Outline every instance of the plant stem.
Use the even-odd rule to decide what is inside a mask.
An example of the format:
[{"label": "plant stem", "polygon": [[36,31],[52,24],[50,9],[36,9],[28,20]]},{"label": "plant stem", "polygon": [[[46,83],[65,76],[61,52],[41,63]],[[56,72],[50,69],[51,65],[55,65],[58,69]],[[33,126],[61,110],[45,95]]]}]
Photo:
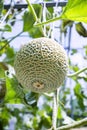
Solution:
[{"label": "plant stem", "polygon": [[0,52],[1,51],[13,40],[17,37],[21,35],[23,32],[23,31],[19,33],[15,36],[13,37],[12,38],[12,39],[6,42],[6,44],[0,48]]},{"label": "plant stem", "polygon": [[53,112],[52,121],[52,125],[54,129],[55,130],[56,130],[56,126],[57,118],[57,90],[56,90],[53,97]]},{"label": "plant stem", "polygon": [[21,32],[14,36],[14,38],[13,36],[11,40],[9,40],[9,43],[17,37],[21,35],[23,32],[22,30]]},{"label": "plant stem", "polygon": [[78,75],[86,70],[87,70],[87,67],[84,68],[72,74],[69,74],[66,76],[70,77],[70,78]]},{"label": "plant stem", "polygon": [[59,87],[54,93],[53,100],[53,109],[52,122],[52,128],[50,129],[56,130],[57,128],[56,129],[57,121],[57,113],[59,102],[58,104],[59,98],[59,89],[60,91]]},{"label": "plant stem", "polygon": [[72,128],[77,128],[75,127],[83,126],[87,124],[87,117],[83,119],[75,122],[71,124],[63,126],[60,127],[55,130],[68,130]]},{"label": "plant stem", "polygon": [[41,26],[47,24],[51,22],[55,22],[54,21],[62,19],[61,15],[60,17],[58,17],[48,20],[45,22],[37,23],[33,25],[35,26]]},{"label": "plant stem", "polygon": [[34,9],[30,1],[31,0],[27,0],[25,1],[29,4],[28,5],[30,8],[32,12],[32,16],[33,15],[36,22],[38,22],[38,19]]}]

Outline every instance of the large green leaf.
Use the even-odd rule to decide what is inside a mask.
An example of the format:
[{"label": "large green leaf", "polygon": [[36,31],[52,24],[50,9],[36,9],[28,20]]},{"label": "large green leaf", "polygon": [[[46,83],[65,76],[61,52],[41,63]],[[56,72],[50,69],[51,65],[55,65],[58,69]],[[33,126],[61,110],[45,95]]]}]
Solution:
[{"label": "large green leaf", "polygon": [[[36,22],[33,15],[30,7],[28,7],[28,11],[25,12],[23,16],[23,30],[24,32],[28,32],[31,37],[35,38],[39,37],[44,36],[43,33],[42,28],[40,27],[36,27],[32,25]],[[41,5],[34,4],[33,7],[35,11],[39,21],[40,18],[41,16],[42,9]]]},{"label": "large green leaf", "polygon": [[68,20],[76,21],[83,22],[87,23],[87,0],[68,0],[68,2],[64,9],[64,10],[60,16],[58,17],[53,18],[45,22],[39,23],[34,26],[39,26],[50,23],[50,22],[54,22],[54,21],[63,19]]},{"label": "large green leaf", "polygon": [[[28,11],[25,12],[23,16],[23,31],[30,31],[28,30],[32,29],[33,25],[35,21],[35,20],[30,7],[28,7]],[[38,18],[40,18],[41,10],[41,6],[39,5],[33,5],[33,7],[35,11]]]},{"label": "large green leaf", "polygon": [[67,4],[61,17],[65,19],[74,20],[75,21],[86,22],[87,24],[87,0],[69,0]]},{"label": "large green leaf", "polygon": [[[30,13],[32,12],[26,11],[23,16],[23,31],[27,31],[32,27],[34,23],[34,19],[32,14]],[[31,19],[31,20],[30,21],[30,19]]]}]

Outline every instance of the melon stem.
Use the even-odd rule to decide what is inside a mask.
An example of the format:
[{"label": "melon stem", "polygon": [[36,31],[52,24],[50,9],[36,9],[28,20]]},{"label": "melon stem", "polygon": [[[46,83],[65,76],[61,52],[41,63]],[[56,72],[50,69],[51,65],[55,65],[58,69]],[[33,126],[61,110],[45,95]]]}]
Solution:
[{"label": "melon stem", "polygon": [[52,122],[53,129],[56,130],[57,119],[57,115],[58,105],[58,101],[59,89],[58,89],[54,92],[53,101],[53,109]]}]

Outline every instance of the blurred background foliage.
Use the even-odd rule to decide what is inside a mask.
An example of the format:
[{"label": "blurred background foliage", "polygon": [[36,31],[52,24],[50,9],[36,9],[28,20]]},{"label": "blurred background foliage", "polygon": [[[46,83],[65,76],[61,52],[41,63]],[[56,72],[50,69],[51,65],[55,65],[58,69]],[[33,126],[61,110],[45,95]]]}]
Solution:
[{"label": "blurred background foliage", "polygon": [[[2,0],[0,2],[0,130],[44,130],[50,128],[52,124],[52,93],[48,95],[44,94],[39,94],[31,92],[26,92],[23,88],[18,82],[15,76],[14,69],[14,59],[17,51],[14,46],[15,45],[11,46],[11,42],[19,37],[23,34],[27,32],[29,38],[31,39],[48,35],[50,38],[51,36],[52,27],[50,24],[44,27],[36,27],[32,25],[36,22],[35,21],[31,11],[29,7],[26,9],[20,8],[22,9],[15,9],[11,6],[9,10],[4,9],[4,1]],[[87,116],[87,71],[84,72],[78,76],[71,78],[67,78],[60,90],[59,97],[60,101],[57,116],[58,122],[58,126],[60,126],[64,124],[68,124],[74,121],[74,120],[78,120],[83,118]],[[75,32],[76,30],[80,38],[86,38],[87,36],[87,30],[83,23],[79,22],[75,22],[68,20],[63,20],[58,24],[60,38],[60,42],[61,42],[67,38],[67,34],[70,29],[71,31],[74,26]],[[67,52],[69,59],[69,65],[70,73],[78,71],[81,67],[77,64],[73,63],[71,57],[75,56],[78,52],[79,50],[78,49],[70,48],[71,39],[72,35],[70,32],[68,35],[68,47],[64,46]],[[42,15],[43,11],[43,7],[39,4],[34,4],[33,6],[37,15],[38,19],[43,21],[43,17]],[[21,28],[19,33],[15,35],[10,36],[17,22],[21,22],[22,20],[22,28]],[[49,7],[47,8],[46,9],[46,19],[48,20],[53,17],[54,9],[53,7]],[[87,45],[85,45],[82,49],[84,53],[82,55],[83,60],[86,61],[87,59]],[[63,9],[61,6],[61,10]],[[21,16],[19,19],[19,15]],[[79,46],[80,42],[78,45]]]}]

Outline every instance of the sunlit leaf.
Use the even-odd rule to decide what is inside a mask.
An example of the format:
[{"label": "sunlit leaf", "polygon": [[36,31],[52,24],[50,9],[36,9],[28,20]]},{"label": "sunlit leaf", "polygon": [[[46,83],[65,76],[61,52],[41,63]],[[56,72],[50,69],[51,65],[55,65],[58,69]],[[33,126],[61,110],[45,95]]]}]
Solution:
[{"label": "sunlit leaf", "polygon": [[11,82],[12,80],[10,78],[6,77],[6,85],[7,89],[6,100],[8,101],[14,99],[16,95],[16,92],[14,90],[12,84],[11,86]]},{"label": "sunlit leaf", "polygon": [[65,20],[63,19],[67,20],[71,20],[74,21],[83,22],[87,23],[87,0],[68,0],[68,2],[64,10],[60,16],[58,17],[56,17],[46,21],[47,22],[44,22],[36,24],[36,26],[39,26],[50,23],[51,22],[53,22],[57,20],[63,20],[61,19]]},{"label": "sunlit leaf", "polygon": [[34,128],[38,128],[38,122],[39,124],[37,117],[33,117],[33,126]]},{"label": "sunlit leaf", "polygon": [[58,116],[57,114],[58,119],[62,119],[62,110],[60,106],[58,108]]},{"label": "sunlit leaf", "polygon": [[62,15],[62,18],[76,21],[85,22],[87,23],[87,0],[69,0],[66,6]]},{"label": "sunlit leaf", "polygon": [[79,68],[76,64],[74,67],[73,65],[73,69],[76,73],[79,69]]}]

